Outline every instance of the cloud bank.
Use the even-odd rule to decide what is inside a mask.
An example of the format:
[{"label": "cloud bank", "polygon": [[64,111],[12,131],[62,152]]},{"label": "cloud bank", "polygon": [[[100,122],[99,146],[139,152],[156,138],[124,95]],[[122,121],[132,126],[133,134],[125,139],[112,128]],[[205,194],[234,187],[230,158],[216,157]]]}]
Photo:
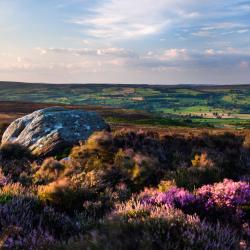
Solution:
[{"label": "cloud bank", "polygon": [[212,2],[207,0],[156,0],[95,0],[91,1],[81,0],[45,0],[41,2],[30,0],[23,2],[19,0],[0,1],[0,20],[2,24],[0,28],[3,37],[0,50],[0,79],[15,80],[66,82],[99,82],[178,83],[188,82],[199,83],[250,83],[250,4],[243,0],[220,0]]}]

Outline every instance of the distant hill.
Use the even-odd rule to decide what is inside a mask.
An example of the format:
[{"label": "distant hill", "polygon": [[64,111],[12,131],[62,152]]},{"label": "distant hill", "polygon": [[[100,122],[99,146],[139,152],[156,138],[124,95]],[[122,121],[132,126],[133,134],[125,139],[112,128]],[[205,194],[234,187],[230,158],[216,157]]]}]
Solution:
[{"label": "distant hill", "polygon": [[54,84],[7,82],[0,82],[0,87],[1,101],[25,101],[51,103],[74,104],[101,105],[108,105],[121,108],[129,108],[147,110],[155,112],[171,113],[174,111],[184,113],[208,112],[209,110],[217,112],[246,113],[250,113],[250,85],[149,85],[119,84]]}]

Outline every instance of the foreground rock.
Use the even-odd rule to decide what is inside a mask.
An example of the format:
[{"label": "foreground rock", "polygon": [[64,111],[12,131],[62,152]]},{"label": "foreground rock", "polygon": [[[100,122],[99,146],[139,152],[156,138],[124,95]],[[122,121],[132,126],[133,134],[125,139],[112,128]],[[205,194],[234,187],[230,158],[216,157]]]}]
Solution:
[{"label": "foreground rock", "polygon": [[18,143],[27,147],[35,154],[39,156],[45,156],[52,155],[69,146],[76,144],[80,141],[86,140],[94,131],[109,130],[109,126],[104,121],[96,112],[88,112],[77,110],[69,110],[59,107],[53,107],[37,111],[18,119],[11,123],[3,135],[2,140],[2,144],[9,143]]}]

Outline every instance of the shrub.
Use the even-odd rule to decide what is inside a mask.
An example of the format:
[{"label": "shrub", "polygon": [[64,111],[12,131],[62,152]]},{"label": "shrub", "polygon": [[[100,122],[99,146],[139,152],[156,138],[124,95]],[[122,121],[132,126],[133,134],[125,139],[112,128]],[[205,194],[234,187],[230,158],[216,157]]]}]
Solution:
[{"label": "shrub", "polygon": [[[238,249],[246,249],[249,243],[250,197],[247,164],[249,153],[240,136],[203,134],[199,136],[187,135],[180,137],[173,135],[164,138],[152,132],[126,130],[112,132],[99,132],[92,135],[84,144],[74,147],[67,158],[59,161],[54,158],[48,158],[43,161],[31,162],[33,159],[18,157],[19,153],[12,158],[7,154],[1,160],[2,173],[0,173],[0,248],[7,249],[134,249]],[[245,181],[226,180],[217,184],[226,175],[232,175],[237,179],[243,170]]]},{"label": "shrub", "polygon": [[228,221],[229,219],[232,224],[234,223],[239,224],[243,222],[249,214],[250,190],[250,184],[243,182],[234,182],[234,181],[225,179],[223,182],[212,185],[206,185],[196,190],[194,194],[189,192],[182,188],[172,188],[165,192],[160,192],[155,189],[147,189],[139,195],[140,202],[144,204],[156,204],[163,205],[161,204],[170,205],[179,208],[189,213],[196,213],[203,217],[214,221],[218,220]]},{"label": "shrub", "polygon": [[82,241],[72,242],[67,246],[62,247],[61,249],[128,249],[174,249],[211,249],[215,250],[224,249],[238,249],[239,245],[239,239],[233,230],[220,224],[212,225],[206,222],[202,221],[196,216],[191,216],[185,215],[180,211],[167,206],[156,206],[139,204],[135,201],[131,201],[126,204],[119,206],[114,212],[110,218],[101,223],[99,230],[83,239]]},{"label": "shrub", "polygon": [[166,150],[167,159],[169,167],[173,170],[179,167],[190,167],[190,160],[195,158],[197,154],[198,161],[198,165],[208,165],[206,164],[202,164],[201,161],[204,163],[208,161],[212,163],[214,168],[217,168],[220,172],[223,178],[237,179],[240,176],[247,172],[246,165],[249,164],[249,157],[246,156],[250,153],[245,151],[246,147],[244,144],[244,136],[240,135],[237,133],[220,133],[208,132],[196,135],[185,132],[187,133],[176,134],[164,136],[162,139],[162,145]]},{"label": "shrub", "polygon": [[158,188],[160,192],[166,192],[172,188],[177,186],[176,185],[175,181],[171,180],[173,181],[170,180],[169,182],[169,180],[165,181],[164,180],[160,182],[158,186]]},{"label": "shrub", "polygon": [[115,154],[114,165],[121,173],[123,177],[123,181],[127,181],[130,185],[133,190],[139,190],[145,186],[152,185],[156,185],[159,181],[160,173],[159,163],[156,159],[148,157],[138,153],[136,153],[132,150],[120,150]]},{"label": "shrub", "polygon": [[43,246],[47,246],[53,241],[53,237],[46,231],[39,227],[39,223],[38,204],[36,200],[31,198],[23,197],[15,197],[8,202],[0,205],[0,243],[4,249],[15,249],[20,250],[25,249],[29,249],[33,250],[38,249]]},{"label": "shrub", "polygon": [[3,242],[0,242],[0,247],[2,247],[2,249],[11,250],[15,249],[16,250],[39,250],[37,249],[44,250],[48,250],[56,242],[53,236],[39,228],[31,231],[27,233],[23,233],[21,228],[15,227],[8,227],[0,239]]},{"label": "shrub", "polygon": [[50,248],[50,246],[58,240],[66,240],[79,233],[79,229],[74,220],[63,213],[56,211],[52,208],[48,207],[43,208],[35,198],[21,197],[16,197],[4,204],[0,204],[0,246],[4,249],[15,249],[20,250],[29,249],[33,250],[42,249],[46,250]]},{"label": "shrub", "polygon": [[161,165],[166,164],[167,160],[167,152],[157,132],[140,130],[139,131],[135,131],[130,129],[120,129],[122,130],[115,131],[113,134],[114,146],[117,148],[127,149],[131,149],[135,152],[142,155],[155,159],[160,163],[163,164]]},{"label": "shrub", "polygon": [[98,187],[100,192],[105,187],[113,188],[120,182],[127,183],[134,191],[139,190],[146,185],[156,185],[160,181],[162,174],[161,165],[162,167],[163,151],[159,139],[156,134],[139,131],[140,132],[134,132],[130,130],[112,133],[104,132],[99,132],[92,135],[85,144],[73,148],[69,158],[70,159],[66,165],[67,168],[66,175],[78,175],[80,169],[84,174],[83,183],[89,183],[90,177],[94,177],[93,180],[96,185],[92,185],[91,188]]},{"label": "shrub", "polygon": [[73,148],[70,155],[70,159],[67,163],[67,174],[69,175],[82,172],[101,171],[105,171],[111,168],[113,162],[113,158],[112,139],[111,134],[107,132],[96,132],[87,140],[86,144],[81,145]]},{"label": "shrub", "polygon": [[6,160],[1,162],[1,168],[4,175],[11,179],[12,182],[20,182],[25,185],[25,184],[29,184],[32,183],[32,167],[30,161],[26,159],[22,159],[20,160]]},{"label": "shrub", "polygon": [[186,188],[190,190],[194,190],[194,189],[206,184],[210,184],[221,180],[221,172],[219,169],[212,167],[193,167],[187,168],[183,167],[185,168],[179,168],[175,171],[166,172],[165,179],[172,180],[175,182],[178,187],[182,187]]},{"label": "shrub", "polygon": [[207,154],[205,153],[200,154],[202,155],[196,154],[194,160],[190,161],[192,162],[192,166],[195,167],[202,168],[213,167],[214,164],[213,163],[211,160],[207,159]]},{"label": "shrub", "polygon": [[38,171],[34,174],[33,179],[34,183],[37,184],[47,184],[51,182],[56,181],[63,173],[65,169],[64,165],[63,165],[58,161],[53,158],[47,158],[47,160],[46,158],[40,167],[39,167]]},{"label": "shrub", "polygon": [[139,199],[142,204],[146,204],[161,205],[163,204],[169,206],[182,209],[185,212],[189,213],[193,213],[195,212],[196,204],[196,196],[182,188],[171,187],[168,191],[164,192],[160,192],[153,189],[149,190],[146,189],[144,192],[140,193],[139,198]]},{"label": "shrub", "polygon": [[0,189],[0,204],[4,204],[11,200],[12,199],[16,197],[29,197],[34,196],[31,192],[31,190],[23,187],[21,184],[17,183],[13,184],[8,184],[4,186]]},{"label": "shrub", "polygon": [[89,156],[92,154],[96,154],[104,157],[108,157],[110,155],[109,152],[111,153],[113,147],[112,134],[108,132],[102,131],[104,132],[96,132],[89,137],[85,144],[83,144],[79,146],[73,148],[70,155],[73,159],[83,160],[87,160],[85,156]]},{"label": "shrub", "polygon": [[24,146],[20,144],[14,143],[5,143],[7,144],[3,144],[0,148],[0,154],[3,160],[12,160],[14,159],[19,160],[25,158],[29,159],[33,159],[33,157],[29,149]]},{"label": "shrub", "polygon": [[30,151],[25,147],[21,145],[17,144],[5,144],[1,146],[0,150],[0,154],[1,158],[0,162],[3,174],[9,177],[14,182],[22,182],[22,184],[30,184],[31,180],[31,175],[32,171],[31,162],[34,159]]},{"label": "shrub", "polygon": [[105,208],[103,203],[100,199],[99,201],[85,201],[83,204],[83,211],[76,213],[76,218],[75,218],[82,234],[87,233],[88,233],[92,230],[95,230],[99,225],[100,221],[103,217],[106,212],[110,212],[110,206],[109,209]]},{"label": "shrub", "polygon": [[82,190],[78,190],[76,186],[68,179],[64,178],[56,181],[44,186],[39,186],[38,189],[38,196],[40,200],[41,201],[45,204],[52,205],[63,210],[69,211],[73,211],[75,209],[79,209],[82,205],[84,198],[83,192]]},{"label": "shrub", "polygon": [[220,183],[216,183],[213,185],[207,185],[202,187],[196,191],[196,196],[198,197],[199,201],[206,213],[210,213],[212,219],[214,216],[233,220],[231,221],[240,220],[246,215],[245,212],[249,212],[248,208],[250,204],[250,184],[245,182],[239,181],[241,182],[235,182],[231,180],[226,179]]},{"label": "shrub", "polygon": [[57,239],[64,240],[69,238],[73,236],[77,236],[79,234],[79,230],[80,228],[77,224],[75,220],[64,213],[55,210],[54,208],[46,206],[42,209],[40,217],[41,217],[41,227],[43,228]]}]

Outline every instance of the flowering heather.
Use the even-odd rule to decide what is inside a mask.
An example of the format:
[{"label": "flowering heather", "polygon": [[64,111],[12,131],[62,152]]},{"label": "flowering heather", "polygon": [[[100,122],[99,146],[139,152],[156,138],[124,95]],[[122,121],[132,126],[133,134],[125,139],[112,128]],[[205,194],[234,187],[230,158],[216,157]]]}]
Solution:
[{"label": "flowering heather", "polygon": [[230,219],[231,222],[238,223],[242,223],[246,218],[249,212],[250,200],[250,184],[242,181],[236,182],[226,179],[220,183],[216,183],[212,185],[206,185],[200,188],[196,191],[196,195],[198,202],[203,210],[199,211],[204,214],[204,210],[207,212],[209,217],[219,218],[226,220]]},{"label": "flowering heather", "polygon": [[197,213],[209,219],[227,219],[234,215],[232,221],[237,222],[241,222],[245,215],[245,210],[249,209],[250,201],[250,185],[246,182],[238,181],[240,182],[235,182],[231,180],[225,179],[223,182],[212,185],[206,185],[200,188],[193,194],[189,192],[182,188],[178,188],[174,187],[170,189],[166,192],[160,192],[155,189],[147,189],[139,195],[140,202],[148,204],[163,204],[170,205],[175,207],[180,208],[187,212]]},{"label": "flowering heather", "polygon": [[[95,134],[85,143],[73,148],[67,160],[56,161],[62,157],[42,159],[27,158],[22,148],[11,145],[1,149],[5,155],[0,160],[0,249],[31,250],[58,250],[85,249],[108,250],[112,249],[127,250],[201,250],[250,250],[250,183],[247,178],[250,173],[239,151],[241,140],[235,142],[236,137],[211,135],[189,138],[172,136],[160,137],[153,133],[125,131]],[[238,178],[244,175],[246,179],[237,182],[226,179],[222,182],[222,178]],[[200,156],[191,161],[195,152]],[[248,156],[250,151],[243,151]],[[158,184],[158,188],[153,188]]]},{"label": "flowering heather", "polygon": [[93,238],[89,240],[93,243],[95,249],[211,249],[215,250],[228,249],[238,249],[240,243],[236,233],[227,226],[223,226],[219,224],[211,224],[202,220],[196,215],[186,215],[180,210],[164,204],[142,203],[135,199],[133,199],[124,204],[118,205],[109,218],[109,219],[104,222],[97,236],[98,242]]},{"label": "flowering heather", "polygon": [[212,206],[223,207],[233,208],[239,206],[250,205],[250,184],[242,181],[236,182],[226,179],[224,181],[220,183],[216,183],[213,185],[206,185],[202,187],[197,190],[196,194],[199,198],[204,199],[206,203],[206,207],[208,208]]},{"label": "flowering heather", "polygon": [[153,192],[153,195],[150,195],[144,192],[145,193],[141,194],[142,198],[143,196],[142,203],[160,204],[163,204],[170,205],[178,207],[182,207],[189,204],[193,203],[195,200],[195,196],[191,193],[182,188],[173,187],[166,192]]},{"label": "flowering heather", "polygon": [[48,243],[51,241],[52,237],[45,231],[40,228],[39,223],[40,220],[39,215],[34,213],[36,210],[37,204],[34,200],[29,200],[26,198],[14,198],[5,204],[0,205],[0,236],[0,244],[6,249],[27,249],[31,250],[35,249],[43,243],[47,242]]},{"label": "flowering heather", "polygon": [[[32,250],[41,249],[40,247],[61,239],[66,240],[74,235],[78,235],[78,228],[74,221],[68,216],[66,214],[55,211],[52,207],[40,207],[38,201],[27,197],[15,197],[4,204],[0,204],[0,250],[1,248],[1,243],[5,248],[3,249],[16,249],[21,250],[25,249]],[[49,249],[45,247],[44,249]]]}]

